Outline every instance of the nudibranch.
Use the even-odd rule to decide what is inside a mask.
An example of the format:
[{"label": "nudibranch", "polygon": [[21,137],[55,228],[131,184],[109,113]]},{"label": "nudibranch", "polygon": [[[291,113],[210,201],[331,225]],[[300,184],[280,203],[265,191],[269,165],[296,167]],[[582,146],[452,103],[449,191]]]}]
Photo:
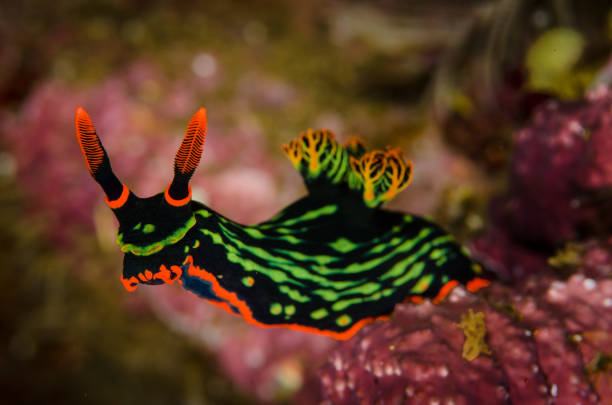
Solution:
[{"label": "nudibranch", "polygon": [[191,119],[174,161],[174,178],[165,191],[148,198],[139,198],[117,178],[88,114],[80,106],[76,111],[75,123],[77,138],[90,173],[106,194],[106,201],[119,222],[117,241],[125,255],[121,281],[128,291],[135,290],[139,284],[156,285],[177,282],[185,289],[258,326],[284,327],[344,339],[351,337],[364,325],[374,320],[389,317],[397,303],[408,301],[419,303],[430,297],[437,304],[460,282],[473,292],[488,284],[479,265],[473,262],[451,236],[434,223],[414,215],[380,209],[380,205],[390,200],[410,183],[413,163],[405,161],[400,149],[367,151],[359,137],[340,145],[329,130],[307,130],[282,148],[302,177],[309,193],[269,220],[255,225],[244,225],[233,221],[203,204],[192,200],[189,181],[199,163],[206,134],[206,110],[202,108]]}]

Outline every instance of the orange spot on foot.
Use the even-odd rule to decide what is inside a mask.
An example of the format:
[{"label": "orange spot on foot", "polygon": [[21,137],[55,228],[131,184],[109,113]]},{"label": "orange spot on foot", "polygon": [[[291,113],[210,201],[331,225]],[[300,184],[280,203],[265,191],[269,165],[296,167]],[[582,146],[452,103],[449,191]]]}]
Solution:
[{"label": "orange spot on foot", "polygon": [[419,296],[412,296],[408,299],[410,299],[410,301],[416,304],[420,304],[424,301],[423,297]]},{"label": "orange spot on foot", "polygon": [[174,277],[174,281],[175,280],[180,278],[182,274],[182,268],[176,265],[172,265],[171,268],[171,270],[177,275]]},{"label": "orange spot on foot", "polygon": [[450,292],[450,291],[459,284],[456,280],[451,280],[442,286],[437,295],[433,300],[433,303],[436,304],[440,303]]},{"label": "orange spot on foot", "polygon": [[121,280],[123,285],[126,290],[130,292],[135,290],[137,287],[138,283],[138,279],[134,276],[131,277],[127,279],[123,279],[123,275],[121,275]]},{"label": "orange spot on foot", "polygon": [[484,287],[488,286],[490,283],[490,281],[480,278],[474,278],[466,284],[467,289],[471,292],[475,292]]},{"label": "orange spot on foot", "polygon": [[152,277],[157,280],[161,280],[165,283],[169,284],[173,282],[175,280],[171,278],[172,274],[172,273],[165,265],[161,265],[159,271]]}]

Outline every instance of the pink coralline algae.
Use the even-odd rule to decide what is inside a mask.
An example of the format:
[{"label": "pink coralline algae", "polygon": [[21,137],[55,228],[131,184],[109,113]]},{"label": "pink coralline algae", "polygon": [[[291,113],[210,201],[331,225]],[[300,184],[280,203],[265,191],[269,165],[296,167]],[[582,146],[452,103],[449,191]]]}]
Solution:
[{"label": "pink coralline algae", "polygon": [[605,211],[599,194],[612,186],[612,95],[612,91],[604,86],[591,91],[586,100],[568,103],[551,101],[537,109],[529,126],[518,132],[514,142],[515,153],[511,170],[510,196],[498,209],[498,215],[505,230],[515,239],[530,243],[550,246],[575,239],[585,232],[595,230],[606,217],[601,215]]},{"label": "pink coralline algae", "polygon": [[[588,404],[609,401],[612,396],[612,371],[609,366],[596,368],[595,363],[604,356],[609,356],[612,346],[612,280],[594,280],[577,273],[566,281],[530,277],[516,290],[494,284],[483,298],[469,294],[461,287],[456,288],[445,303],[436,306],[428,302],[417,306],[409,304],[399,305],[390,321],[372,324],[354,338],[338,346],[331,354],[328,363],[320,370],[321,404],[382,404],[423,403],[432,404],[515,403],[519,404],[576,403]],[[486,339],[491,355],[482,353],[471,362],[462,357],[462,347],[466,338],[460,326],[462,319],[470,310],[484,315]]]},{"label": "pink coralline algae", "polygon": [[588,94],[585,100],[563,103],[553,100],[535,110],[532,122],[515,136],[514,154],[510,172],[510,185],[506,195],[495,200],[492,205],[491,225],[484,235],[472,242],[470,246],[480,260],[504,281],[519,280],[529,274],[543,272],[547,267],[548,258],[568,242],[585,241],[595,238],[604,239],[610,237],[612,226],[609,212],[612,178],[612,90],[605,87],[598,87]]}]

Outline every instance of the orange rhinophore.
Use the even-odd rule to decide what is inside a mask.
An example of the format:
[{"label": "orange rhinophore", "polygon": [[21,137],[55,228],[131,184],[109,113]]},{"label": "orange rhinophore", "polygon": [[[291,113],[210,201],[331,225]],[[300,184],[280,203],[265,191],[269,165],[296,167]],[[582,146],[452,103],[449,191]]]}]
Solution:
[{"label": "orange rhinophore", "polygon": [[89,116],[82,107],[78,107],[76,111],[75,122],[76,133],[78,142],[86,162],[89,171],[92,176],[95,176],[99,167],[102,163],[104,158],[104,151],[96,133],[95,129]]},{"label": "orange rhinophore", "polygon": [[194,115],[188,125],[184,138],[176,155],[175,160],[175,171],[184,174],[192,174],[198,165],[202,154],[202,148],[205,141],[207,126],[206,109],[201,107]]}]

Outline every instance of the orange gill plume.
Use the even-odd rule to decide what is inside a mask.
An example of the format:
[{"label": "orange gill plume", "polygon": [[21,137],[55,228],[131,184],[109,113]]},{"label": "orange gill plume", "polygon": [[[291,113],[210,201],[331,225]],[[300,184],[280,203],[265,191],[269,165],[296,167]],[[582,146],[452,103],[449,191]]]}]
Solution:
[{"label": "orange gill plume", "polygon": [[375,185],[382,178],[387,166],[387,162],[385,152],[378,150],[373,150],[357,158],[351,156],[350,163],[353,170],[362,181],[364,191],[363,195],[366,202],[374,201],[375,197]]},{"label": "orange gill plume", "polygon": [[384,194],[380,197],[382,201],[386,201],[390,200],[409,185],[412,177],[412,161],[405,161],[401,148],[393,148],[387,147],[385,154],[387,165],[387,169],[385,173],[385,186],[386,190]]}]

